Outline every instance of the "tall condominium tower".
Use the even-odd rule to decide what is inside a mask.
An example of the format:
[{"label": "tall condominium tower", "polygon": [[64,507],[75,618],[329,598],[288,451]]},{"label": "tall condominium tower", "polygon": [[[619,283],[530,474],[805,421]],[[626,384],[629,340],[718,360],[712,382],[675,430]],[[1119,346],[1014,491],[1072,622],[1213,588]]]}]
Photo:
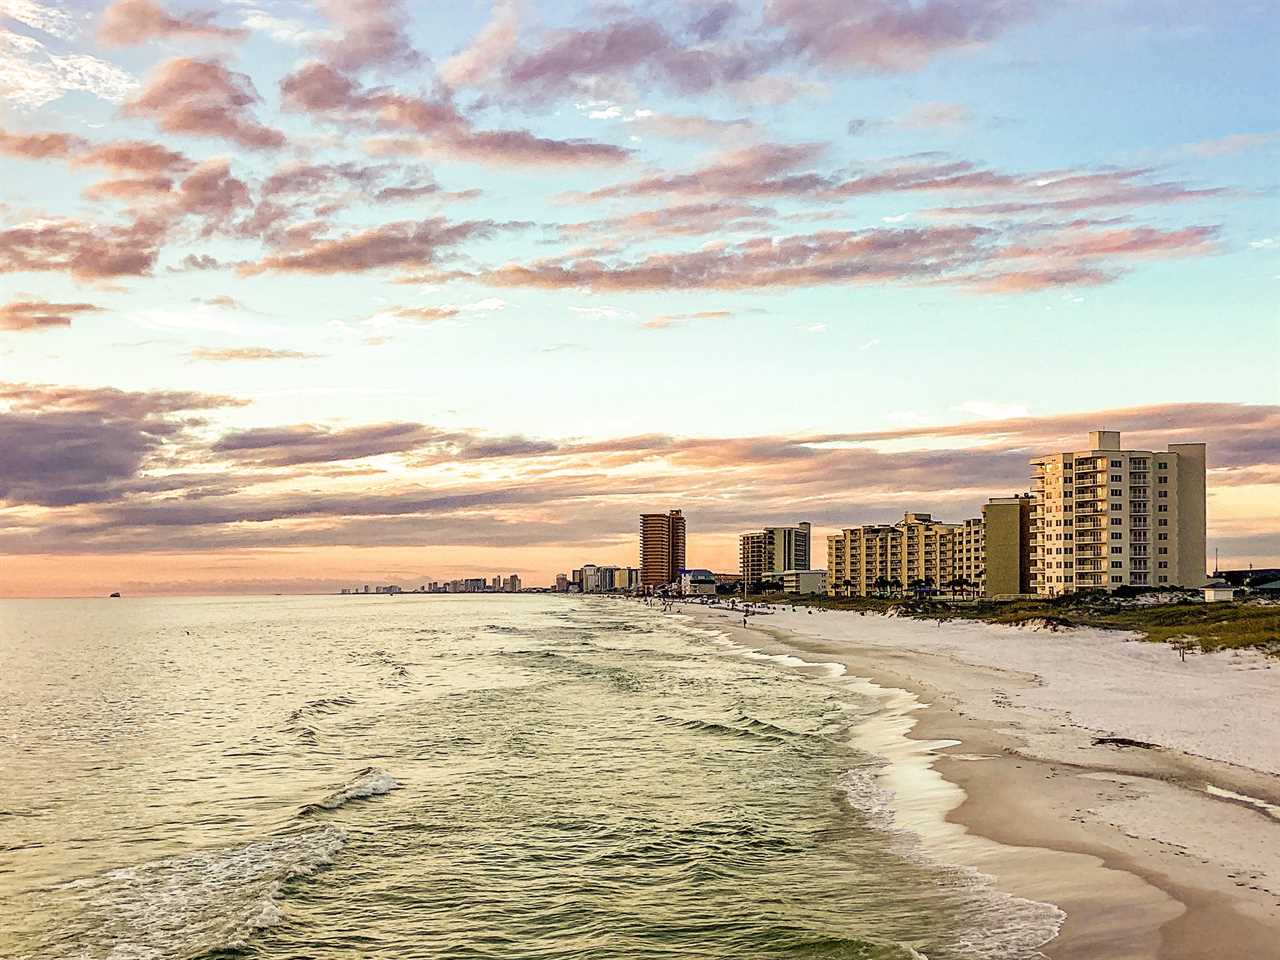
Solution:
[{"label": "tall condominium tower", "polygon": [[759,531],[740,535],[740,571],[745,585],[750,589],[767,579],[780,578],[785,571],[810,570],[811,546],[811,524],[804,522],[797,526],[783,527],[769,527]]},{"label": "tall condominium tower", "polygon": [[673,510],[668,513],[642,514],[640,518],[640,583],[643,588],[650,588],[670,584],[677,581],[685,564],[686,531],[685,520],[680,510]]},{"label": "tall condominium tower", "polygon": [[1203,443],[1170,444],[1166,452],[1121,449],[1119,432],[1094,431],[1087,450],[1050,454],[1032,459],[1033,475],[1030,558],[1032,589],[1041,595],[1057,595],[1083,589],[1111,589],[1127,585],[1200,587],[1205,581],[1206,509],[1206,449]]}]

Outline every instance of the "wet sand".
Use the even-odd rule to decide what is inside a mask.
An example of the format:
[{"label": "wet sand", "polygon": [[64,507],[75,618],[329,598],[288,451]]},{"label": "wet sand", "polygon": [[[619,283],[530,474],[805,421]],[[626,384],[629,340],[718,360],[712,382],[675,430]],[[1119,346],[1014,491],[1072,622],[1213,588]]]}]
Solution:
[{"label": "wet sand", "polygon": [[[1280,958],[1280,666],[1254,656],[1193,656],[1184,663],[1166,647],[1133,640],[1129,635],[1092,630],[1041,634],[985,624],[921,621],[835,611],[810,614],[781,607],[741,628],[741,614],[688,603],[677,610],[729,633],[734,642],[765,653],[840,664],[886,697],[886,722],[900,735],[883,737],[882,748],[913,754],[894,757],[894,769],[919,768],[895,800],[896,822],[926,836],[935,855],[978,868],[1007,893],[1056,904],[1067,914],[1059,935],[1042,949],[1048,957],[1068,960],[1184,960]],[[949,790],[942,802],[912,804],[911,793]]]}]

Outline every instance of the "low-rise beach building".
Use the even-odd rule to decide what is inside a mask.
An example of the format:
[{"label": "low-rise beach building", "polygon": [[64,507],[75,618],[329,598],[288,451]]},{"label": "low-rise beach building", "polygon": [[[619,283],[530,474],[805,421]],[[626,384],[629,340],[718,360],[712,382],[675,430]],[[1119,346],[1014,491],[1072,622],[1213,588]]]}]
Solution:
[{"label": "low-rise beach building", "polygon": [[787,594],[798,595],[821,595],[827,593],[827,579],[825,570],[807,570],[789,570],[781,572],[779,579],[782,585],[782,591]]},{"label": "low-rise beach building", "polygon": [[681,572],[679,583],[680,592],[681,596],[714,596],[716,592],[716,577],[710,570],[700,569],[690,569]]}]

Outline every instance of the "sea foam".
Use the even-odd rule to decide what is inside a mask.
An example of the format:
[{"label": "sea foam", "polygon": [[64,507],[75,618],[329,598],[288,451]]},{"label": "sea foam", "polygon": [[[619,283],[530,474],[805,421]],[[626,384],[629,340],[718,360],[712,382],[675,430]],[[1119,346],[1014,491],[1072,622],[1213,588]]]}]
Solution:
[{"label": "sea foam", "polygon": [[332,863],[346,841],[346,834],[334,825],[323,825],[245,844],[210,848],[190,854],[150,861],[66,884],[60,889],[74,896],[81,907],[50,934],[58,940],[49,944],[48,956],[55,956],[66,943],[78,944],[78,957],[155,958],[202,955],[213,952],[242,949],[253,934],[282,920],[281,893],[286,882],[314,874]]},{"label": "sea foam", "polygon": [[385,770],[369,767],[359,772],[353,780],[316,803],[309,804],[302,809],[301,813],[305,815],[324,810],[336,810],[354,800],[384,795],[403,785]]}]

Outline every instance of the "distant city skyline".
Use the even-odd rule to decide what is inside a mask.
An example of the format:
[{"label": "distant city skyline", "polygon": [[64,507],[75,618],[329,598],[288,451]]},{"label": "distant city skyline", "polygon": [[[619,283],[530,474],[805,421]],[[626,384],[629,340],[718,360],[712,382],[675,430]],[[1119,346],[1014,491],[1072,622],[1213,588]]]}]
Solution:
[{"label": "distant city skyline", "polygon": [[1120,430],[1138,450],[1207,441],[1208,547],[1228,567],[1280,565],[1280,214],[1274,194],[1280,139],[1274,96],[1280,13],[1275,0],[1230,5],[1124,0],[1093,3],[726,0],[645,4],[498,0],[442,7],[404,2],[25,0],[0,7],[0,596],[307,592],[508,572],[540,586],[584,563],[635,565],[637,514],[680,506],[689,521],[688,567],[734,570],[742,531],[809,520],[818,543],[848,523],[891,523],[912,509],[958,518],[1027,488],[1029,455],[1070,448],[1090,429]]}]

